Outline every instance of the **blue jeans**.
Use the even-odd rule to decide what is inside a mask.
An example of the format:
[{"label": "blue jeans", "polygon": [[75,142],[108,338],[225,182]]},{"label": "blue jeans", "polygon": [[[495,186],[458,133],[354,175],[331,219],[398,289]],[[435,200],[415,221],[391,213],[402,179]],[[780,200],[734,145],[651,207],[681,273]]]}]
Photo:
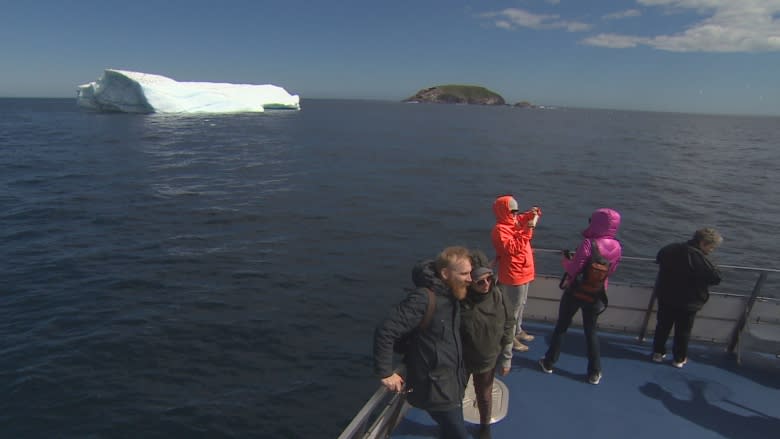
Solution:
[{"label": "blue jeans", "polygon": [[440,437],[443,439],[469,439],[469,434],[466,430],[462,406],[457,406],[459,407],[446,411],[426,411],[440,427]]},{"label": "blue jeans", "polygon": [[549,347],[545,356],[548,364],[552,365],[558,360],[562,343],[563,336],[568,329],[577,310],[581,310],[582,314],[583,327],[585,335],[588,360],[588,366],[587,371],[589,375],[601,372],[600,359],[600,351],[596,327],[598,316],[595,305],[578,299],[568,292],[564,292],[559,305],[558,319],[555,327]]}]

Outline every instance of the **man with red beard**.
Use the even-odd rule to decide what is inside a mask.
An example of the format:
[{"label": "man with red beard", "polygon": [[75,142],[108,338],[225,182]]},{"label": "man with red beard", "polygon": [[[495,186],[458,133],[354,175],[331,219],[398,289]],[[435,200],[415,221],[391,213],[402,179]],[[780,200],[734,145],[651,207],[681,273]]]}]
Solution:
[{"label": "man with red beard", "polygon": [[[436,260],[418,263],[414,268],[412,274],[416,289],[392,310],[388,316],[376,329],[374,339],[374,369],[382,384],[390,391],[406,393],[407,401],[412,405],[426,411],[439,424],[442,438],[468,438],[463,416],[462,405],[466,384],[466,375],[462,357],[462,347],[460,335],[460,312],[459,301],[466,297],[472,269],[469,251],[462,247],[448,247],[441,252]],[[401,377],[393,368],[393,345],[405,336],[409,338],[403,361],[406,366],[406,377]],[[429,309],[429,296],[435,300]]]}]

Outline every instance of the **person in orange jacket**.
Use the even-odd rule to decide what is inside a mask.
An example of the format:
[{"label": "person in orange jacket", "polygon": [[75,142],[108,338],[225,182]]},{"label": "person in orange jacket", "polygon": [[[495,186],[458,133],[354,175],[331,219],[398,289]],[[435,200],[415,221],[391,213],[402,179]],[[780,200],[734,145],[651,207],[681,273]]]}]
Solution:
[{"label": "person in orange jacket", "polygon": [[520,212],[515,198],[509,195],[502,195],[497,198],[492,206],[496,219],[491,236],[496,255],[496,264],[498,268],[498,281],[504,295],[512,304],[514,316],[516,320],[515,335],[512,346],[507,348],[522,352],[528,351],[528,346],[523,342],[531,342],[534,337],[523,330],[522,325],[523,312],[527,299],[529,283],[535,279],[535,270],[533,253],[531,242],[537,222],[541,214],[541,209],[535,206],[525,212]]}]

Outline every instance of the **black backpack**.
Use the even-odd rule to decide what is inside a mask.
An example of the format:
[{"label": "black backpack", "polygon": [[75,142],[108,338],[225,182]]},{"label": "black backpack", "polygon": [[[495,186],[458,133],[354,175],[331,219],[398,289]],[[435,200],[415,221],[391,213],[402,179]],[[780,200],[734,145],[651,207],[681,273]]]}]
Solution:
[{"label": "black backpack", "polygon": [[393,346],[394,352],[403,356],[408,352],[412,340],[415,335],[429,326],[435,310],[436,300],[434,292],[429,288],[425,288],[428,294],[428,304],[423,318],[418,326],[413,330],[405,334],[396,341]]}]

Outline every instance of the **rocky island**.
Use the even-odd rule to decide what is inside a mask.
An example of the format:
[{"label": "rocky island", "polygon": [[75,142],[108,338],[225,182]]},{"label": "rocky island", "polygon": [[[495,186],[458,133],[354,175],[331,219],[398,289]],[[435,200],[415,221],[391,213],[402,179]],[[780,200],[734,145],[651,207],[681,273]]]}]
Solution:
[{"label": "rocky island", "polygon": [[507,105],[502,96],[483,87],[467,85],[441,85],[420,90],[414,95],[402,101],[405,102],[436,103],[459,104],[488,105]]}]

